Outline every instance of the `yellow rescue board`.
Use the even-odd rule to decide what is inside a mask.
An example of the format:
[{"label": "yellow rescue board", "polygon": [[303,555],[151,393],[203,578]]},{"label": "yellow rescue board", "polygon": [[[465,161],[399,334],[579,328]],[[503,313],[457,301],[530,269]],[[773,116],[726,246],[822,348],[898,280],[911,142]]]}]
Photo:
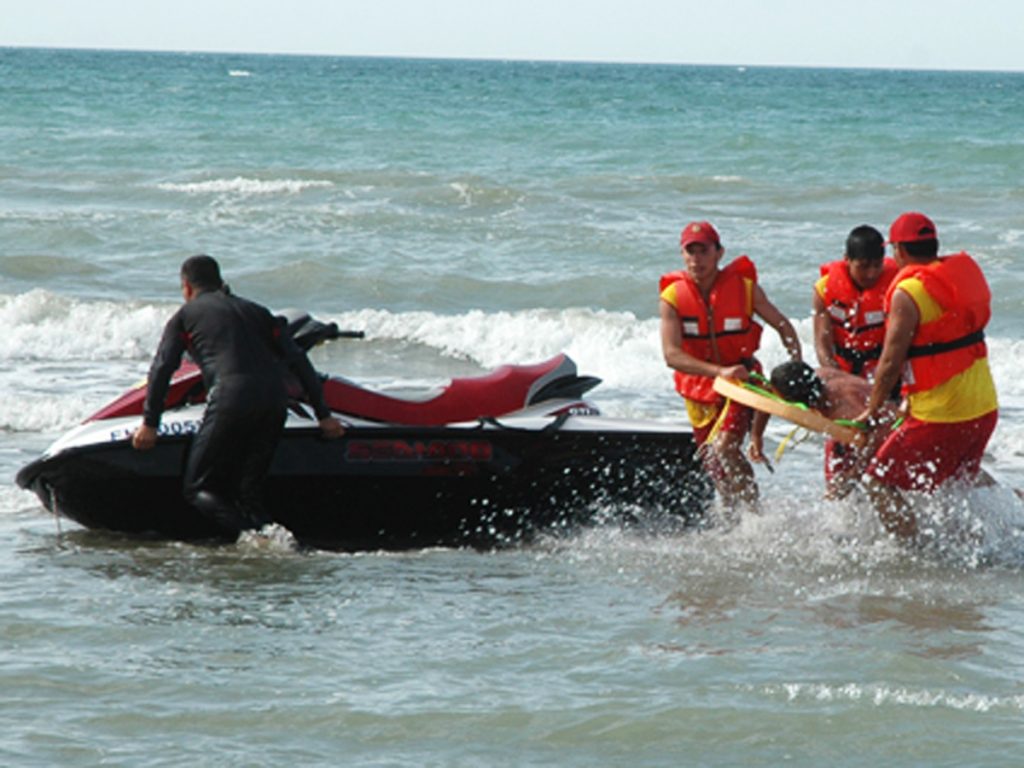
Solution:
[{"label": "yellow rescue board", "polygon": [[779,416],[807,429],[826,434],[841,442],[849,444],[860,444],[864,437],[863,432],[855,427],[843,425],[829,419],[816,410],[809,408],[805,409],[783,400],[770,397],[745,387],[737,380],[718,377],[714,380],[714,391],[732,400],[760,411]]}]

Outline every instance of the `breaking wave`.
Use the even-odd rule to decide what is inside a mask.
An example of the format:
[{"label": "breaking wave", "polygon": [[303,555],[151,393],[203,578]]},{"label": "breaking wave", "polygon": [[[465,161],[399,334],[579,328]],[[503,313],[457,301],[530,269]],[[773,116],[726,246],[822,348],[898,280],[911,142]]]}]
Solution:
[{"label": "breaking wave", "polygon": [[327,180],[273,179],[253,179],[239,176],[231,179],[214,179],[202,181],[177,183],[170,182],[158,184],[157,188],[164,191],[184,193],[188,195],[234,195],[245,197],[263,195],[288,194],[292,195],[300,193],[308,189],[333,188],[335,183]]}]

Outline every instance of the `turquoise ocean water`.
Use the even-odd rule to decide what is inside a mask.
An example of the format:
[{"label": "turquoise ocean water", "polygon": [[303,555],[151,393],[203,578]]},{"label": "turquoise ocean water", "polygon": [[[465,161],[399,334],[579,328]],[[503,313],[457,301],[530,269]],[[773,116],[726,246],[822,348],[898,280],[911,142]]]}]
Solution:
[{"label": "turquoise ocean water", "polygon": [[[765,510],[731,530],[679,535],[604,526],[495,552],[438,550],[353,555],[142,543],[59,524],[13,482],[14,472],[60,434],[144,375],[162,325],[178,303],[177,266],[192,252],[216,255],[235,291],[277,308],[301,307],[368,336],[316,350],[316,365],[376,386],[429,385],[508,362],[532,362],[563,350],[604,382],[592,398],[608,414],[677,422],[684,416],[658,352],[656,278],[679,265],[678,230],[691,218],[713,219],[730,255],[751,254],[770,297],[796,324],[811,357],[810,294],[818,263],[839,257],[849,228],[867,222],[884,230],[900,211],[920,208],[935,218],[945,251],[969,250],[984,265],[995,295],[989,347],[1003,408],[985,465],[1008,485],[1024,486],[1024,386],[1018,373],[1024,322],[1024,74],[357,59],[0,49],[0,574],[0,759],[6,765],[558,765],[1020,765],[1024,735],[1024,509],[1005,487],[946,500],[949,510],[982,526],[982,543],[937,534],[934,547],[911,553],[886,539],[858,499],[832,505],[821,501],[820,445],[812,439],[788,451],[773,474],[759,473]],[[762,357],[768,366],[783,359],[777,339],[767,338]],[[768,437],[777,444],[789,431],[773,423]]]}]

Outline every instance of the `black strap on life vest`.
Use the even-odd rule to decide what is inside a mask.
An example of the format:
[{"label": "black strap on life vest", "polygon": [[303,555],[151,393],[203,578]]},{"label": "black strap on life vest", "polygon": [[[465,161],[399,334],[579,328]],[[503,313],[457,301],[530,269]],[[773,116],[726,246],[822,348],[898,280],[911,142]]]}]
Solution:
[{"label": "black strap on life vest", "polygon": [[910,347],[907,354],[908,357],[916,357],[936,355],[970,346],[984,341],[985,336],[983,329],[959,338],[945,342],[936,342],[924,345]]},{"label": "black strap on life vest", "polygon": [[864,350],[856,350],[843,347],[835,347],[835,354],[850,363],[853,375],[860,375],[865,365],[868,361],[877,360],[881,354],[881,347],[875,347]]}]

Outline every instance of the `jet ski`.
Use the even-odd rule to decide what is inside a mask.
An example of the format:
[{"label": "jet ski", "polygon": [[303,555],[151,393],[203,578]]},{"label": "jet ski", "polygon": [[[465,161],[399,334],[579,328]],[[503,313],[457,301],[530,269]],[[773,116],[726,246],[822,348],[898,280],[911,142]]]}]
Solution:
[{"label": "jet ski", "polygon": [[[402,396],[370,390],[339,376],[322,376],[326,404],[347,426],[341,439],[323,440],[313,413],[295,385],[286,424],[265,487],[266,509],[304,545],[341,550],[394,549],[439,545],[488,547],[527,539],[537,532],[575,526],[611,512],[628,517],[655,509],[686,525],[701,523],[713,492],[698,463],[692,432],[670,424],[605,417],[584,395],[600,382],[596,377],[578,375],[574,361],[562,353],[535,365],[505,365],[479,377],[456,378],[438,390]],[[199,368],[187,360],[172,377],[156,448],[142,453],[131,448],[130,436],[139,423],[146,393],[145,384],[124,393],[52,444],[43,455],[18,471],[17,485],[34,491],[47,509],[89,528],[167,539],[190,540],[216,539],[219,532],[181,497],[182,473],[191,439],[202,421],[205,393]],[[302,313],[287,318],[295,341],[306,350],[325,340],[352,335]]]}]

